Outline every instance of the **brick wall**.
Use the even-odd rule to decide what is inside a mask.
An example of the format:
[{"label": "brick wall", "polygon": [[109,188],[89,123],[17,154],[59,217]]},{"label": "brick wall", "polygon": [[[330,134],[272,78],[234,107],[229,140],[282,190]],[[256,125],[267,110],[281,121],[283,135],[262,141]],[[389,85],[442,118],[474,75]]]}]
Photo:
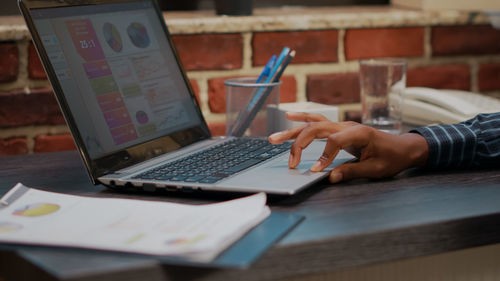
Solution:
[{"label": "brick wall", "polygon": [[[229,78],[257,75],[271,54],[278,53],[286,44],[297,51],[297,56],[286,72],[281,90],[281,102],[288,102],[308,100],[340,106],[340,119],[357,120],[359,116],[358,60],[373,57],[401,57],[409,59],[408,85],[469,90],[497,96],[500,92],[500,30],[496,30],[485,24],[442,26],[435,25],[363,28],[338,28],[311,30],[298,30],[222,33],[176,34],[173,38],[213,135],[224,134],[225,93],[223,81]],[[0,155],[11,155],[75,149],[69,131],[61,114],[33,45],[27,38],[13,41],[0,42]]]}]

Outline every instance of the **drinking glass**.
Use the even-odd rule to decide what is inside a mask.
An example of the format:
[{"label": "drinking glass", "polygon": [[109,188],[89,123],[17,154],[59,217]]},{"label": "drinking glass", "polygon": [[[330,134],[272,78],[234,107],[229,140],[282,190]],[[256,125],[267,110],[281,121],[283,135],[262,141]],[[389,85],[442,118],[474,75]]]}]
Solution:
[{"label": "drinking glass", "polygon": [[373,59],[363,60],[359,61],[360,69],[359,73],[361,102],[362,106],[362,123],[377,129],[393,134],[401,134],[402,118],[401,106],[402,104],[402,93],[406,86],[406,78],[407,62],[403,59],[388,59]]},{"label": "drinking glass", "polygon": [[267,107],[271,105],[275,107],[279,104],[279,88],[282,83],[281,81],[270,83],[256,83],[256,78],[239,78],[225,81],[226,91],[226,135],[239,136],[267,136],[272,133],[275,126],[272,120],[267,120]]}]

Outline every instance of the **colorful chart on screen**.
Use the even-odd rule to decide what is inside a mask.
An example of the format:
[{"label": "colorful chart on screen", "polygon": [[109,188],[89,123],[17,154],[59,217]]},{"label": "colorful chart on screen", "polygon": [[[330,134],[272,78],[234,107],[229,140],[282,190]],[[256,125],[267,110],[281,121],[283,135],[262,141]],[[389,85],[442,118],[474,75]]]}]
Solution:
[{"label": "colorful chart on screen", "polygon": [[7,222],[0,222],[0,233],[11,232],[17,231],[22,229],[22,226],[19,224]]},{"label": "colorful chart on screen", "polygon": [[47,215],[51,214],[55,212],[60,209],[60,206],[56,204],[46,203],[33,203],[35,204],[30,204],[18,209],[13,212],[13,215],[20,216],[31,217],[35,217]]},{"label": "colorful chart on screen", "polygon": [[106,41],[110,48],[114,51],[118,53],[122,51],[123,47],[123,44],[122,39],[118,30],[113,24],[106,22],[103,26],[103,33]]},{"label": "colorful chart on screen", "polygon": [[135,46],[139,48],[148,48],[151,42],[146,28],[143,24],[136,22],[134,22],[129,25],[127,29],[127,32],[130,39]]}]

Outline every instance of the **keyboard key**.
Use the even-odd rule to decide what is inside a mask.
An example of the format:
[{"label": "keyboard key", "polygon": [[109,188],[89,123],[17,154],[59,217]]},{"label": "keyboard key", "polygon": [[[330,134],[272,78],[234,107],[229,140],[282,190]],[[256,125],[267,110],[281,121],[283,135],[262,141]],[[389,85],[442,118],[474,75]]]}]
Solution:
[{"label": "keyboard key", "polygon": [[263,160],[269,159],[269,158],[273,157],[273,154],[271,154],[266,152],[264,153],[263,153],[259,155],[258,154],[255,158]]},{"label": "keyboard key", "polygon": [[206,178],[205,178],[199,181],[201,183],[214,183],[222,179],[222,177],[211,176]]},{"label": "keyboard key", "polygon": [[188,177],[186,176],[176,176],[169,179],[171,181],[183,181]]},{"label": "keyboard key", "polygon": [[224,172],[233,173],[235,173],[250,167],[258,163],[263,162],[261,161],[263,160],[251,158],[253,159],[249,159],[237,165],[225,170]]},{"label": "keyboard key", "polygon": [[176,175],[166,174],[164,175],[163,175],[155,177],[156,180],[168,180]]},{"label": "keyboard key", "polygon": [[206,176],[199,175],[197,176],[190,177],[183,181],[188,182],[197,182],[206,177]]}]

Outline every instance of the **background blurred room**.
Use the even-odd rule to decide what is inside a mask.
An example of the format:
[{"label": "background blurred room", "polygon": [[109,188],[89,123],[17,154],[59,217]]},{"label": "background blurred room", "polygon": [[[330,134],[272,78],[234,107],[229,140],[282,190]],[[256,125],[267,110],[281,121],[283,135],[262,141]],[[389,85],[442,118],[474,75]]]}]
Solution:
[{"label": "background blurred room", "polygon": [[[337,6],[360,5],[378,5],[389,4],[389,0],[253,0],[253,4],[254,8],[264,8],[286,6]],[[181,1],[159,0],[158,1],[163,10],[175,11],[176,10],[209,10],[215,8],[215,0],[187,0]],[[0,15],[14,15],[19,14],[16,1],[14,0],[2,0],[2,9],[0,9]]]},{"label": "background blurred room", "polygon": [[[500,98],[500,31],[491,26],[489,17],[481,12],[471,11],[410,9],[388,4],[388,0],[253,0],[254,17],[219,17],[213,12],[215,0],[163,1],[162,6],[166,9],[165,18],[181,59],[210,129],[214,135],[225,134],[225,90],[223,82],[231,78],[257,76],[272,53],[278,53],[285,46],[296,49],[297,55],[281,79],[280,102],[311,101],[338,106],[340,120],[360,120],[360,101],[358,75],[358,60],[369,58],[398,57],[408,60],[407,85],[472,91]],[[0,13],[18,16],[0,16],[0,155],[26,154],[73,149],[74,145],[23,19],[18,13],[15,0],[3,0]],[[199,10],[174,12],[189,9]]]}]

